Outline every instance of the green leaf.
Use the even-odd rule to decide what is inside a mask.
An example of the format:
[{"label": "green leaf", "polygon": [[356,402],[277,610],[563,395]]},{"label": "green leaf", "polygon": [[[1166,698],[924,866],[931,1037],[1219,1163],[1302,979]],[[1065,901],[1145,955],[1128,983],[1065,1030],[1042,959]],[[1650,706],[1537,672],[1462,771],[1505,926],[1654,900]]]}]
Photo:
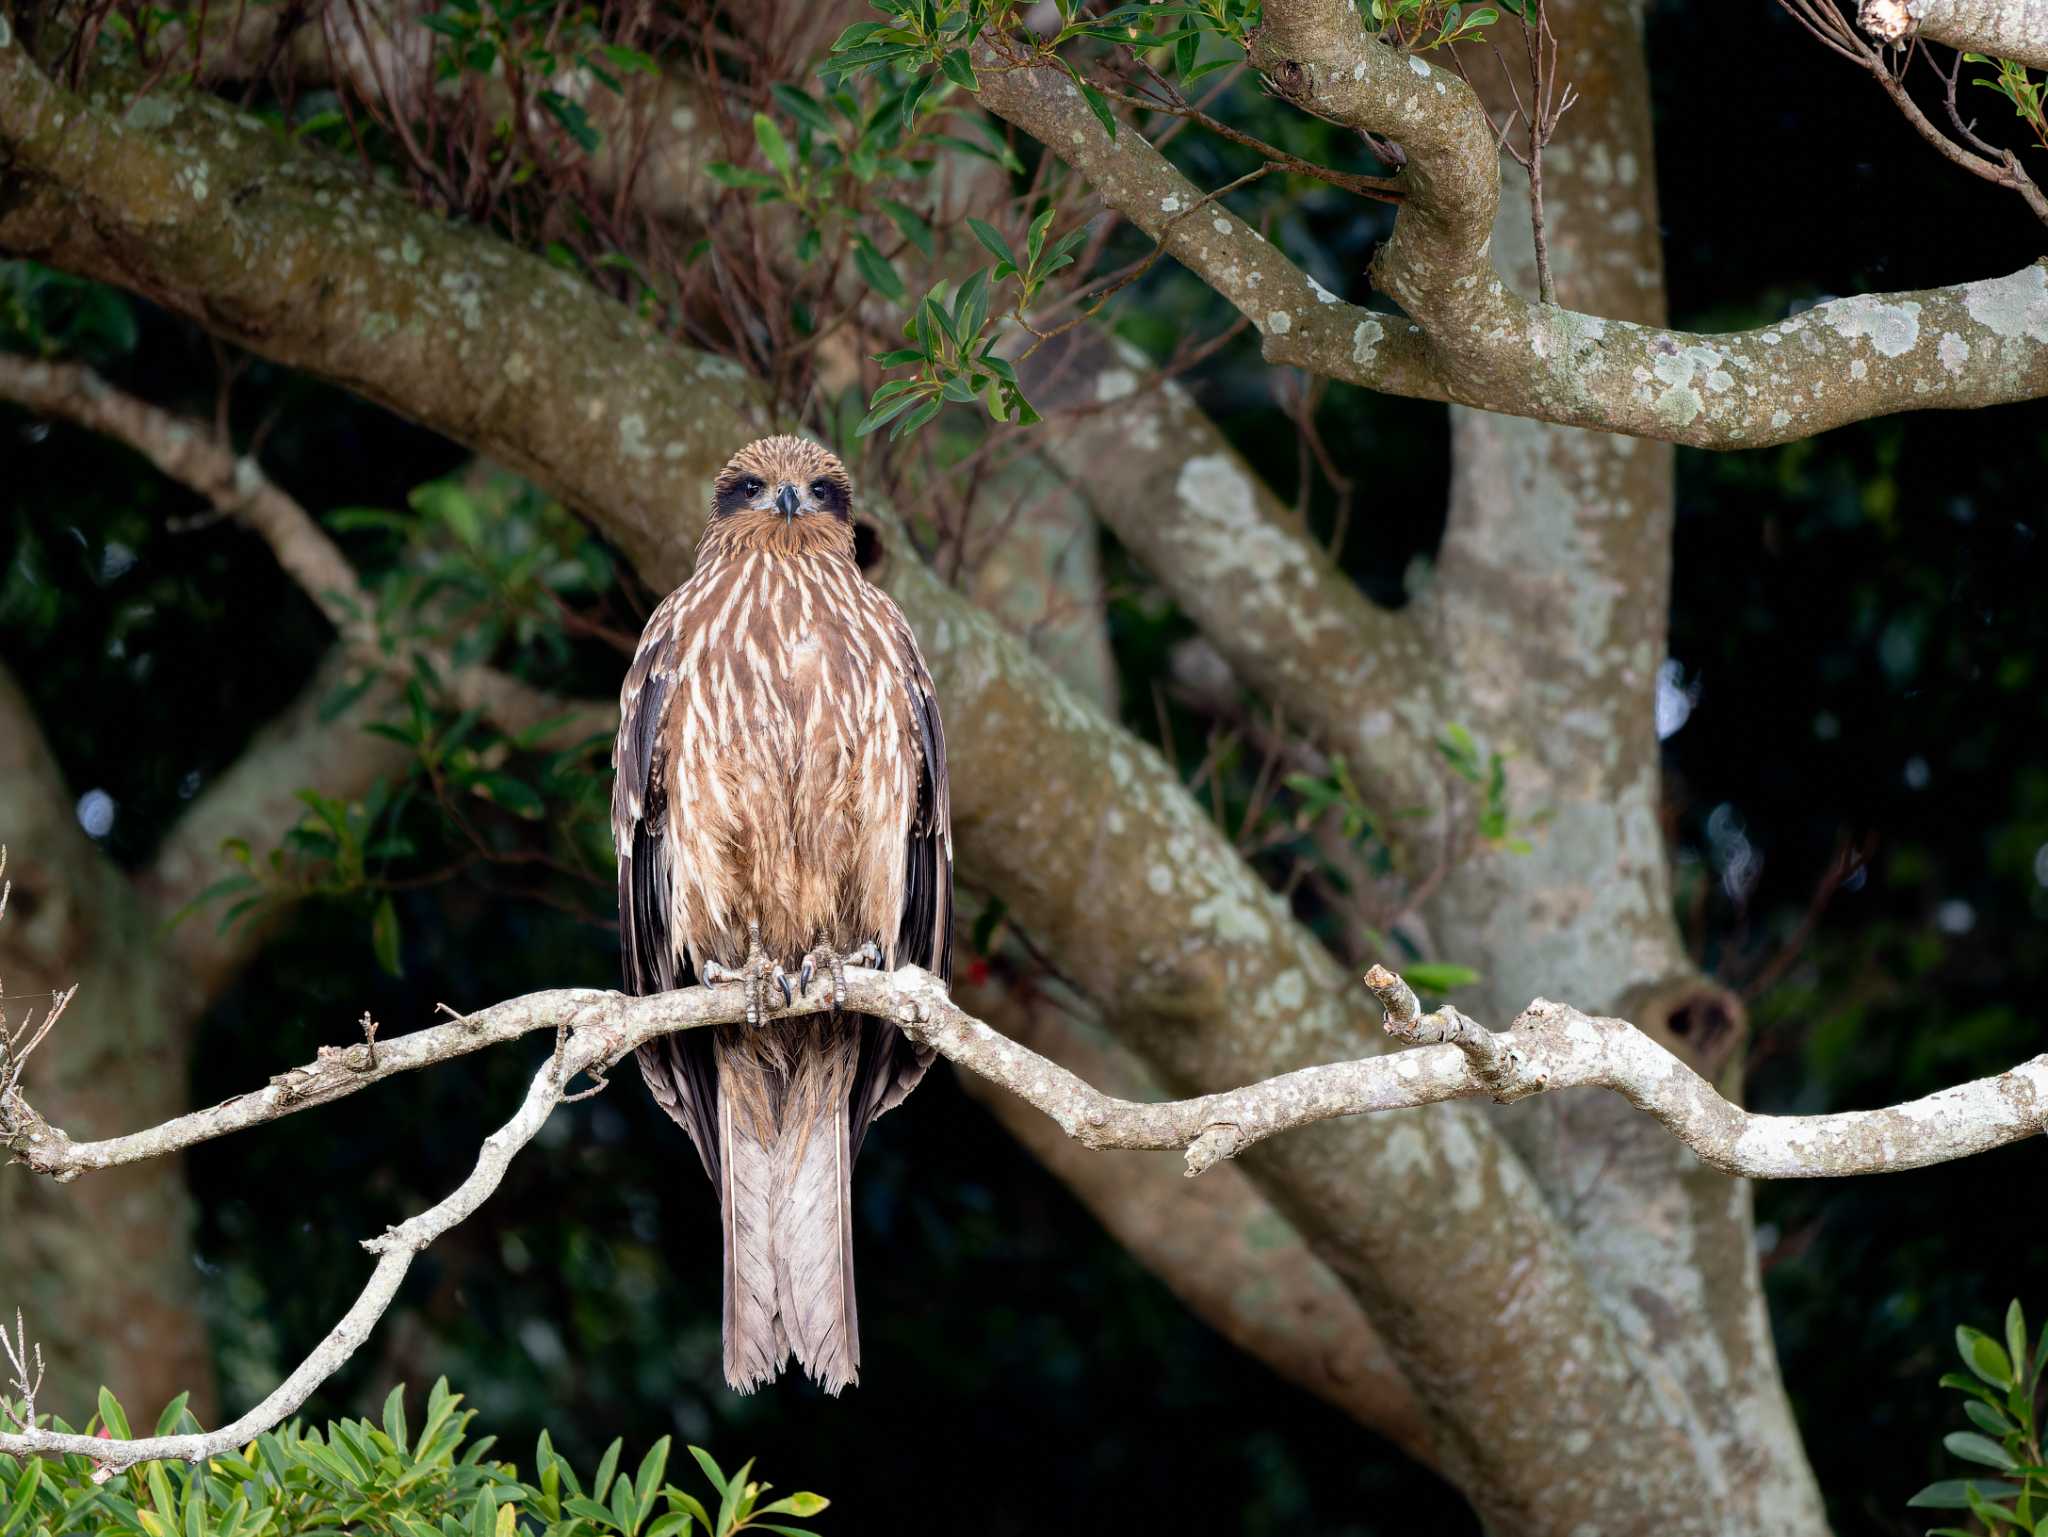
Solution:
[{"label": "green leaf", "polygon": [[1955,1373],[1945,1373],[1939,1380],[1939,1385],[1970,1394],[1995,1407],[2003,1402],[1998,1395],[1972,1378]]},{"label": "green leaf", "polygon": [[657,1518],[646,1530],[643,1537],[689,1537],[695,1518],[686,1511],[673,1511]]},{"label": "green leaf", "polygon": [[387,1435],[400,1453],[409,1452],[408,1431],[404,1405],[404,1384],[399,1384],[392,1389],[383,1406],[382,1421]]},{"label": "green leaf", "polygon": [[968,92],[978,92],[978,79],[967,51],[963,49],[955,49],[945,55],[941,61],[941,68],[948,78]]},{"label": "green leaf", "polygon": [[1990,1480],[1944,1480],[1927,1486],[1914,1495],[1907,1503],[1912,1508],[1969,1509],[1969,1491],[1974,1490],[1982,1497],[1996,1498],[2021,1493],[2019,1486],[2006,1482]]},{"label": "green leaf", "polygon": [[753,1462],[751,1458],[734,1473],[725,1486],[718,1518],[717,1532],[723,1534],[732,1531],[742,1503],[747,1501],[747,1478]]},{"label": "green leaf", "polygon": [[634,1494],[637,1512],[634,1525],[644,1522],[652,1509],[655,1496],[664,1475],[671,1448],[671,1438],[665,1435],[653,1445],[643,1459],[634,1479]]},{"label": "green leaf", "polygon": [[789,144],[772,117],[765,113],[757,112],[753,115],[753,126],[756,139],[768,163],[785,178],[789,176],[793,162]]},{"label": "green leaf", "polygon": [[592,1483],[590,1492],[593,1499],[601,1502],[606,1498],[619,1461],[623,1446],[623,1438],[617,1438],[609,1445],[602,1457]]},{"label": "green leaf", "polygon": [[771,95],[794,119],[828,138],[836,135],[837,129],[831,117],[819,103],[807,93],[795,87],[779,83],[771,86]]},{"label": "green leaf", "polygon": [[160,1415],[153,1433],[158,1436],[165,1436],[175,1433],[188,1405],[190,1396],[190,1392],[181,1392],[168,1403]]},{"label": "green leaf", "polygon": [[749,168],[739,167],[721,161],[708,163],[705,167],[707,174],[722,185],[735,188],[770,189],[779,189],[780,183],[766,173]]},{"label": "green leaf", "polygon": [[856,236],[854,251],[855,265],[872,287],[894,302],[901,303],[907,296],[907,289],[891,263],[876,249],[866,236]]},{"label": "green leaf", "polygon": [[391,897],[387,894],[380,899],[374,911],[372,921],[372,943],[374,955],[379,965],[389,976],[398,977],[403,975],[401,955],[401,935],[400,924]]},{"label": "green leaf", "polygon": [[708,1537],[716,1531],[711,1518],[701,1501],[693,1495],[672,1485],[664,1488],[662,1492],[664,1497],[681,1512],[689,1515],[703,1528]]},{"label": "green leaf", "polygon": [[692,1444],[687,1448],[694,1459],[713,1486],[721,1495],[725,1493],[728,1481],[709,1452]]},{"label": "green leaf", "polygon": [[1023,266],[1000,231],[991,225],[977,218],[969,217],[967,222],[971,232],[984,248],[1014,269],[1021,270]]},{"label": "green leaf", "polygon": [[2013,1384],[2012,1364],[2003,1348],[1983,1332],[1960,1325],[1956,1331],[1957,1346],[1966,1366],[1982,1380],[2000,1389],[2009,1389]]},{"label": "green leaf", "polygon": [[615,1526],[615,1517],[610,1509],[585,1496],[577,1495],[565,1502],[564,1509],[569,1513],[591,1521],[607,1531]]},{"label": "green leaf", "polygon": [[879,34],[890,30],[890,23],[869,21],[856,23],[848,27],[831,46],[830,53],[839,54],[859,46]]},{"label": "green leaf", "polygon": [[2001,1469],[2012,1469],[2016,1464],[2016,1459],[1999,1444],[1988,1437],[1974,1432],[1953,1432],[1944,1437],[1943,1444],[1950,1453],[1966,1460]]},{"label": "green leaf", "polygon": [[[874,406],[861,421],[854,434],[856,438],[866,436],[892,420],[914,405],[925,394],[925,386],[906,393],[900,393],[894,400],[886,400]],[[898,381],[915,385],[915,381]]]},{"label": "green leaf", "polygon": [[1442,994],[1457,988],[1469,986],[1478,981],[1480,974],[1468,966],[1445,963],[1414,963],[1401,968],[1401,975],[1417,989]]},{"label": "green leaf", "polygon": [[934,418],[942,407],[944,401],[934,398],[898,423],[889,436],[893,439],[914,432]]},{"label": "green leaf", "polygon": [[101,1386],[98,1392],[98,1411],[100,1420],[114,1438],[124,1440],[132,1439],[132,1433],[122,1407],[108,1388]]},{"label": "green leaf", "polygon": [[935,255],[935,247],[933,233],[929,225],[918,213],[899,201],[883,200],[880,206],[885,214],[902,234],[928,261]]},{"label": "green leaf", "polygon": [[1099,90],[1083,81],[1077,80],[1081,94],[1111,140],[1116,140],[1118,124],[1107,99]]},{"label": "green leaf", "polygon": [[1972,1401],[1964,1405],[1965,1413],[1978,1427],[1994,1437],[2000,1437],[2013,1432],[2016,1428],[2008,1417],[1999,1410],[1980,1402]]},{"label": "green leaf", "polygon": [[2024,1367],[2028,1357],[2025,1319],[2020,1302],[2016,1297],[2010,1302],[2005,1321],[2006,1349],[2016,1372]]},{"label": "green leaf", "polygon": [[798,1492],[763,1507],[758,1511],[758,1515],[787,1515],[803,1518],[813,1517],[828,1507],[831,1501],[812,1492]]}]

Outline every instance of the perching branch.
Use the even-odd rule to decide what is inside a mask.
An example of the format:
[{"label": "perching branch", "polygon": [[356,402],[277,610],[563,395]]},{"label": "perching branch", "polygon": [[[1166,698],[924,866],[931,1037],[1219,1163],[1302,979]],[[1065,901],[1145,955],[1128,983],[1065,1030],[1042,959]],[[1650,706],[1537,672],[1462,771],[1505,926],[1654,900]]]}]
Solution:
[{"label": "perching branch", "polygon": [[[1426,1049],[1305,1068],[1235,1090],[1164,1103],[1122,1100],[1106,1094],[959,1009],[930,974],[909,966],[894,973],[848,968],[846,1007],[894,1023],[916,1039],[1040,1109],[1074,1139],[1093,1149],[1185,1149],[1192,1176],[1274,1134],[1329,1119],[1480,1097],[1510,1103],[1540,1092],[1587,1086],[1613,1089],[1656,1118],[1714,1168],[1752,1178],[1825,1177],[1896,1171],[1969,1156],[2048,1130],[2048,1053],[1988,1078],[1891,1109],[1789,1117],[1761,1116],[1724,1101],[1705,1080],[1632,1025],[1538,998],[1503,1033],[1488,1032],[1451,1006],[1425,1014],[1399,975],[1376,966],[1365,979],[1387,1012],[1388,1033]],[[643,999],[583,988],[531,993],[370,1047],[324,1047],[313,1062],[278,1075],[265,1088],[126,1136],[81,1144],[41,1119],[17,1090],[0,1102],[0,1143],[34,1171],[59,1179],[157,1157],[341,1098],[387,1078],[547,1029],[571,1041],[610,1041],[606,1052],[564,1047],[577,1073],[666,1033],[745,1020],[740,990],[696,986]],[[830,1006],[823,992],[774,1013],[794,1018]]]},{"label": "perching branch", "polygon": [[[1039,1109],[1082,1145],[1096,1149],[1184,1149],[1190,1177],[1274,1134],[1329,1119],[1483,1096],[1506,1102],[1574,1085],[1612,1088],[1658,1120],[1714,1167],[1752,1177],[1816,1177],[1899,1170],[1963,1157],[2048,1131],[2048,1053],[2007,1072],[1886,1110],[1775,1118],[1744,1112],[1631,1024],[1538,999],[1503,1033],[1487,1032],[1451,1007],[1424,1014],[1406,983],[1382,967],[1367,975],[1395,1037],[1420,1044],[1415,1050],[1308,1068],[1229,1092],[1155,1104],[1112,1098],[961,1010],[931,974],[909,966],[892,974],[851,967],[847,973],[846,1006],[884,1020]],[[61,1179],[169,1153],[347,1095],[386,1077],[547,1028],[557,1032],[557,1049],[537,1073],[516,1115],[484,1142],[473,1172],[442,1202],[364,1245],[379,1259],[359,1298],[315,1350],[262,1402],[219,1431],[117,1442],[38,1429],[0,1436],[0,1450],[16,1454],[84,1454],[114,1468],[155,1459],[200,1460],[238,1446],[287,1417],[353,1353],[391,1302],[415,1254],[482,1206],[518,1150],[533,1138],[580,1074],[598,1081],[633,1048],[664,1033],[744,1020],[742,989],[702,986],[643,998],[577,988],[531,994],[374,1046],[330,1049],[259,1091],[124,1137],[79,1144],[40,1118],[16,1088],[0,1100],[0,1143],[33,1170]],[[831,1007],[827,991],[777,1012],[786,1018]]]}]

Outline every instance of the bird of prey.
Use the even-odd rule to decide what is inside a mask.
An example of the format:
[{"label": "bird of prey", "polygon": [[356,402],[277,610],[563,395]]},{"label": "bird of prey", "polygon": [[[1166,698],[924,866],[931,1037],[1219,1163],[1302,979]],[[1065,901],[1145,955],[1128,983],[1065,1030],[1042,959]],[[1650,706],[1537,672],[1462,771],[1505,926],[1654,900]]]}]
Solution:
[{"label": "bird of prey", "polygon": [[639,1066],[656,1101],[686,1130],[719,1194],[724,1228],[724,1372],[744,1392],[775,1379],[791,1354],[831,1394],[857,1380],[859,1349],[850,1235],[850,1169],[870,1121],[911,1092],[933,1057],[890,1024],[834,1010],[777,1021],[772,1008],[822,982],[842,1004],[845,963],[916,964],[950,980],[953,912],[949,786],[940,718],[929,674],[905,617],[856,565],[849,478],[836,456],[806,439],[781,435],[742,448],[718,475],[694,574],[651,615],[622,689],[612,807],[625,983],[636,996],[707,982],[745,985],[748,1024],[676,1033],[639,1048]]}]

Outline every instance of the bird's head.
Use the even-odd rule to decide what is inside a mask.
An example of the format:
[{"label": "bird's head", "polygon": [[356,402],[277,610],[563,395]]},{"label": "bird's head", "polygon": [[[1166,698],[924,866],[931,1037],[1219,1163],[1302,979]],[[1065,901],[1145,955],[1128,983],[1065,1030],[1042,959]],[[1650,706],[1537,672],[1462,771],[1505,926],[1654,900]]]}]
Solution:
[{"label": "bird's head", "polygon": [[838,456],[816,443],[802,437],[783,435],[756,440],[735,454],[714,481],[712,517],[705,538],[733,549],[764,548],[787,555],[840,549],[851,553],[853,542],[850,514],[851,482]]}]

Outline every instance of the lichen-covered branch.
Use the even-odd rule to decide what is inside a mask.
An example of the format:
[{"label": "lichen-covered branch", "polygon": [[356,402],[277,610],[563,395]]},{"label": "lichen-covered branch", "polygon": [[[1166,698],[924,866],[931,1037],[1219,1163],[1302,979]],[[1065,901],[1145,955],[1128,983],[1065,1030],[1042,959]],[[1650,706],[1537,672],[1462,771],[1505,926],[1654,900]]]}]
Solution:
[{"label": "lichen-covered branch", "polygon": [[2048,71],[2048,7],[2035,0],[1861,0],[1858,23],[1874,37],[1887,44],[1900,45],[1915,35],[1959,49],[2007,59]]},{"label": "lichen-covered branch", "polygon": [[[1388,1030],[1422,1049],[1304,1070],[1235,1091],[1160,1104],[1115,1099],[957,1008],[936,978],[914,967],[884,974],[853,967],[847,974],[847,1005],[884,1019],[1036,1107],[1081,1145],[1096,1149],[1184,1149],[1191,1176],[1267,1136],[1327,1119],[1481,1096],[1506,1102],[1567,1086],[1599,1086],[1622,1093],[1716,1167],[1757,1177],[1824,1176],[1896,1170],[1961,1157],[2048,1131],[2048,1053],[2003,1074],[1887,1110],[1781,1118],[1752,1115],[1720,1099],[1706,1083],[1630,1025],[1537,999],[1506,1034],[1494,1035],[1449,1008],[1423,1015],[1405,981],[1378,967],[1366,979],[1386,1008]],[[113,1469],[160,1458],[199,1461],[239,1446],[288,1417],[355,1352],[393,1300],[414,1257],[489,1199],[509,1165],[585,1072],[602,1085],[606,1071],[643,1042],[676,1030],[743,1022],[746,998],[733,987],[698,987],[644,998],[577,989],[530,994],[391,1041],[329,1051],[260,1091],[125,1137],[78,1144],[41,1119],[15,1090],[0,1105],[0,1142],[33,1170],[60,1179],[165,1155],[350,1093],[374,1081],[543,1029],[557,1032],[557,1049],[536,1074],[516,1115],[484,1141],[473,1171],[446,1199],[364,1245],[379,1258],[369,1280],[344,1317],[271,1395],[219,1431],[117,1441],[34,1428],[0,1435],[0,1451],[18,1455],[86,1455]],[[833,1005],[827,990],[778,1012],[807,1014]]]},{"label": "lichen-covered branch", "polygon": [[[57,86],[15,39],[0,46],[0,153],[10,161],[10,199],[0,210],[0,249],[132,289],[265,357],[341,383],[548,485],[578,510],[604,509],[606,530],[652,583],[686,573],[697,524],[677,509],[708,506],[710,480],[733,446],[769,424],[762,395],[733,363],[671,346],[590,285],[476,228],[436,218],[342,160],[298,148],[256,119],[204,94],[161,89],[124,110],[99,107]],[[95,82],[117,97],[138,82],[107,70]]]},{"label": "lichen-covered branch", "polygon": [[[919,1042],[1038,1109],[1070,1137],[1092,1150],[1183,1150],[1190,1178],[1269,1137],[1327,1120],[1477,1098],[1508,1102],[1576,1086],[1609,1089],[1644,1110],[1711,1166],[1749,1178],[1816,1178],[1899,1171],[1959,1159],[2048,1132],[2048,1052],[2010,1070],[1889,1109],[1781,1117],[1756,1114],[1726,1101],[1667,1050],[1628,1023],[1537,998],[1501,1034],[1486,1030],[1451,1006],[1424,1013],[1400,975],[1375,965],[1365,980],[1384,1010],[1387,1033],[1420,1049],[1310,1067],[1234,1090],[1159,1103],[1116,1098],[963,1011],[936,977],[914,966],[889,973],[848,967],[844,1007],[892,1023]],[[33,1171],[59,1180],[156,1158],[339,1099],[385,1079],[544,1030],[555,1031],[567,1075],[603,1071],[644,1042],[675,1031],[745,1022],[744,991],[730,986],[698,986],[641,998],[586,988],[530,993],[400,1037],[323,1050],[314,1061],[275,1077],[268,1086],[133,1134],[78,1143],[39,1116],[18,1089],[0,1103],[0,1144]],[[828,990],[770,1011],[773,1018],[797,1017],[834,1007]]]},{"label": "lichen-covered branch", "polygon": [[[1776,324],[1728,334],[1693,333],[1605,318],[1523,299],[1499,280],[1488,249],[1498,197],[1499,155],[1483,109],[1457,74],[1379,43],[1357,11],[1338,0],[1274,0],[1251,57],[1279,93],[1314,114],[1397,140],[1408,154],[1408,195],[1372,268],[1375,285],[1404,308],[1406,319],[1354,305],[1320,287],[1248,224],[1216,205],[1137,133],[1109,136],[1065,78],[1049,70],[984,71],[981,100],[1083,174],[1107,202],[1245,314],[1262,333],[1265,358],[1385,392],[1456,402],[1499,413],[1716,449],[1767,446],[1899,410],[1979,407],[2048,395],[2048,261],[1959,286],[1837,299]],[[1616,175],[1649,175],[1650,167],[1628,163]]]}]

